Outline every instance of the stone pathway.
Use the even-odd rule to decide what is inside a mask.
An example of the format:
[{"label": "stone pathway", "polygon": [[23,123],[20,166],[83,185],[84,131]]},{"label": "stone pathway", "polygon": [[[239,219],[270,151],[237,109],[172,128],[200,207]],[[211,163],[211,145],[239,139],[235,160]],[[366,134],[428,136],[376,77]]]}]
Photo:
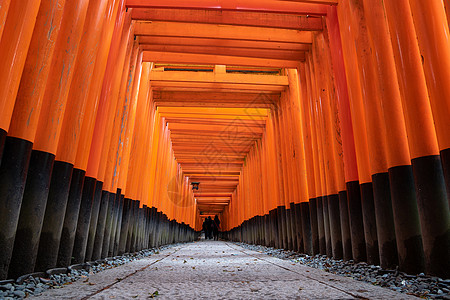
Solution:
[{"label": "stone pathway", "polygon": [[319,270],[266,255],[262,253],[245,249],[232,243],[217,241],[200,241],[194,243],[184,244],[162,251],[158,254],[89,276],[63,288],[49,290],[37,297],[31,297],[31,299],[147,299],[151,298],[162,299],[418,299],[418,298]]}]

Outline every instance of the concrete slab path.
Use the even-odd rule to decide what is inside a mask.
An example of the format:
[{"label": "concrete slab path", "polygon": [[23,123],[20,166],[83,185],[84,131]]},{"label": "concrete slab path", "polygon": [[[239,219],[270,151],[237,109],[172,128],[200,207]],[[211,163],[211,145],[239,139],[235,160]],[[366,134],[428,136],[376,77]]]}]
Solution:
[{"label": "concrete slab path", "polygon": [[418,299],[414,297],[358,281],[269,256],[265,254],[245,249],[232,243],[219,241],[201,241],[173,247],[152,256],[92,275],[87,279],[78,281],[61,289],[49,290],[34,299],[148,299],[153,297],[157,299],[392,299]]}]

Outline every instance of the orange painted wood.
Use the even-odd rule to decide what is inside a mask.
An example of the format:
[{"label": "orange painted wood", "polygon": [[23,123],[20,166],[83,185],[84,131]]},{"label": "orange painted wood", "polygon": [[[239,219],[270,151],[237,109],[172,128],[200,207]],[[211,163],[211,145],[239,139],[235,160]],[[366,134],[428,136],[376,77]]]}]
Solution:
[{"label": "orange painted wood", "polygon": [[[372,181],[367,138],[366,122],[362,100],[361,83],[359,77],[359,70],[356,50],[354,46],[348,43],[342,43],[343,57],[346,70],[345,74],[347,79],[352,123],[356,125],[353,127],[355,139],[354,138],[359,180],[361,183],[367,183]],[[340,28],[341,37],[344,41],[352,39],[350,29],[351,20],[349,15],[344,12],[348,3],[342,3],[344,4],[338,8],[338,13],[340,25],[339,30]]]},{"label": "orange painted wood", "polygon": [[[88,0],[83,0],[79,1],[66,1],[63,14],[62,21],[55,47],[45,90],[42,107],[39,119],[35,141],[33,149],[56,154],[61,135],[60,135],[64,117],[70,85],[73,78],[75,68],[76,60],[78,54],[89,2]],[[62,143],[66,142],[63,137]]]},{"label": "orange painted wood", "polygon": [[[221,39],[213,37],[211,38],[185,37],[177,36],[178,37],[164,36],[141,36],[140,41],[142,45],[172,46],[201,47],[222,47],[233,48],[252,49],[271,50],[276,51],[280,50],[289,51],[308,51],[310,48],[310,44],[267,41],[246,40],[226,39]],[[230,65],[226,67],[230,70]]]},{"label": "orange painted wood", "polygon": [[341,38],[336,7],[333,6],[328,8],[328,14],[326,19],[327,25],[327,31],[331,55],[332,70],[335,81],[336,95],[336,101],[338,105],[339,117],[339,122],[341,130],[342,149],[345,177],[346,182],[356,181],[359,179],[353,129],[352,119],[350,109],[348,88],[345,68],[343,54]]},{"label": "orange painted wood", "polygon": [[152,81],[152,85],[156,85],[160,82],[177,82],[216,83],[220,83],[225,84],[225,83],[241,85],[256,85],[263,90],[265,85],[274,86],[279,86],[284,87],[288,85],[288,81],[287,76],[269,75],[238,74],[227,73],[223,74],[219,73],[202,72],[172,71],[168,72],[151,72],[150,79]]},{"label": "orange painted wood", "polygon": [[6,20],[8,12],[9,7],[11,2],[11,0],[1,0],[0,3],[0,39],[1,39],[5,25]]},{"label": "orange painted wood", "polygon": [[119,154],[117,151],[117,140],[121,131],[114,130],[120,126],[117,124],[121,122],[121,115],[123,111],[123,106],[126,83],[129,76],[129,70],[132,59],[135,57],[137,50],[134,46],[134,41],[132,33],[133,29],[131,22],[131,11],[127,12],[122,34],[121,47],[118,59],[114,60],[116,65],[114,77],[111,88],[105,95],[111,103],[108,108],[108,117],[105,126],[105,132],[101,154],[98,177],[104,180],[103,189],[113,193],[116,191],[113,180],[114,158]]},{"label": "orange painted wood", "polygon": [[310,117],[309,108],[309,93],[306,74],[306,66],[304,63],[300,65],[299,72],[299,79],[301,92],[301,96],[299,106],[301,109],[302,131],[305,155],[306,165],[306,173],[308,188],[308,196],[307,200],[316,197],[316,193],[314,163],[313,141]]},{"label": "orange painted wood", "polygon": [[270,49],[248,48],[236,48],[213,46],[195,46],[177,45],[173,46],[144,44],[140,48],[146,51],[167,52],[181,53],[202,54],[222,55],[242,57],[261,58],[285,60],[304,60],[304,51]]},{"label": "orange painted wood", "polygon": [[292,143],[294,152],[293,155],[296,163],[296,167],[294,175],[297,177],[297,187],[295,192],[297,193],[299,202],[307,202],[309,199],[308,181],[310,180],[313,182],[312,178],[308,176],[307,167],[307,160],[305,157],[305,149],[308,147],[305,145],[302,125],[303,111],[305,109],[301,104],[304,96],[306,99],[306,94],[302,93],[299,83],[301,79],[297,70],[293,69],[288,69],[289,87],[289,92],[291,116],[290,121],[293,127]]},{"label": "orange painted wood", "polygon": [[3,70],[0,74],[0,128],[8,132],[21,77],[25,63],[29,46],[31,41],[34,27],[41,0],[25,0],[23,1],[13,1],[10,3],[6,20],[4,21],[8,1],[4,2],[3,12],[0,10],[1,16],[0,25],[3,32],[0,43],[0,70]]},{"label": "orange painted wood", "polygon": [[380,96],[379,87],[373,84],[376,80],[376,76],[370,49],[364,16],[362,7],[357,5],[351,4],[349,9],[345,11],[342,8],[342,14],[348,14],[347,18],[351,21],[351,39],[355,44],[357,59],[359,67],[359,74],[361,85],[362,97],[360,98],[363,102],[361,104],[365,112],[367,136],[371,174],[386,172],[388,167],[387,160],[386,135],[386,128],[382,118],[382,113],[379,100]]},{"label": "orange painted wood", "polygon": [[93,78],[96,78],[92,82],[89,90],[88,99],[92,99],[87,104],[83,121],[78,148],[75,160],[75,167],[82,170],[86,170],[87,168],[91,145],[93,141],[94,128],[96,120],[100,97],[104,78],[105,78],[108,56],[112,43],[112,39],[115,26],[116,17],[118,16],[118,11],[121,0],[109,0],[106,12],[104,23],[101,34],[103,38],[102,42],[99,46],[95,61],[95,66],[93,70]]},{"label": "orange painted wood", "polygon": [[320,140],[318,136],[318,122],[316,122],[316,118],[314,100],[316,96],[316,92],[313,67],[311,58],[307,59],[306,70],[306,78],[308,90],[308,94],[307,105],[309,117],[311,121],[311,133],[313,154],[314,174],[316,197],[324,196],[325,190],[323,184],[323,178],[321,173],[322,155],[319,144]]},{"label": "orange painted wood", "polygon": [[186,53],[156,52],[158,51],[145,51],[143,60],[146,61],[158,63],[171,63],[194,64],[220,64],[231,65],[267,67],[277,67],[281,68],[285,67],[289,68],[289,67],[293,68],[297,67],[298,63],[297,61],[287,60],[268,59],[248,57],[243,57],[219,55],[198,54]]},{"label": "orange painted wood", "polygon": [[[380,87],[380,96],[379,101],[381,102],[382,114],[387,129],[386,134],[386,142],[388,158],[388,167],[402,166],[411,164],[411,158],[409,149],[404,116],[401,99],[400,91],[397,78],[394,55],[390,38],[388,26],[386,22],[384,8],[381,2],[371,2],[363,1],[365,6],[364,11],[370,43],[373,62],[376,69],[376,77],[374,78]],[[432,123],[431,114],[430,114],[427,121]],[[366,7],[370,3],[370,10]],[[424,139],[423,143],[430,142]],[[425,132],[425,137],[429,134]]]},{"label": "orange painted wood", "polygon": [[[137,109],[140,101],[139,96],[141,90],[143,98],[147,101],[149,90],[149,86],[148,75],[151,64],[146,63],[143,70],[142,57],[142,53],[138,54],[137,65],[135,73],[135,78],[133,81],[133,85],[130,97],[129,113],[128,113],[126,129],[123,142],[123,154],[117,187],[122,189],[124,195],[128,195],[127,188],[127,175],[131,172],[130,163],[131,148],[133,140],[136,122]],[[141,87],[141,83],[144,85]]]},{"label": "orange painted wood", "polygon": [[[332,69],[332,62],[330,57],[331,53],[330,51],[329,42],[325,33],[316,35],[320,38],[318,45],[324,66],[327,86],[329,93],[327,98],[328,102],[327,111],[328,109],[328,117],[327,117],[332,138],[331,142],[333,147],[331,154],[335,163],[335,179],[338,192],[346,190],[346,181],[344,169],[342,131],[338,104],[337,102],[336,87]],[[357,176],[351,178],[356,181]],[[351,169],[351,166],[347,167]]]},{"label": "orange painted wood", "polygon": [[[16,99],[9,129],[8,135],[34,142],[36,132],[46,84],[50,69],[51,61],[55,47],[55,43],[59,32],[65,3],[65,0],[57,1],[42,1],[36,18],[36,22],[28,53],[32,54],[27,56]],[[1,4],[1,11],[10,4],[5,2]]]},{"label": "orange painted wood", "polygon": [[[95,61],[99,47],[98,40],[101,36],[106,8],[108,1],[98,0],[90,0],[89,3],[83,30],[79,46],[80,50],[78,52],[76,60],[74,64],[73,79],[68,87],[69,91],[67,98],[67,102],[60,134],[60,137],[56,153],[56,160],[74,164],[78,148],[78,143],[80,138],[83,120],[85,116],[85,112],[86,106],[92,107],[92,104],[88,105],[88,102],[98,100],[96,99],[88,98],[90,88],[93,77],[92,77],[95,65]],[[88,149],[79,148],[79,151],[88,152]]]},{"label": "orange painted wood", "polygon": [[119,95],[119,106],[116,111],[112,132],[113,130],[113,135],[111,139],[110,156],[111,160],[108,161],[107,170],[106,172],[112,175],[112,189],[122,188],[118,186],[120,174],[124,166],[123,153],[125,142],[129,115],[133,100],[131,96],[134,82],[138,76],[136,74],[137,65],[141,63],[138,59],[142,58],[139,52],[139,47],[137,41],[134,42],[133,48],[130,56],[130,60],[127,59],[126,66],[129,66],[124,70]]},{"label": "orange painted wood", "polygon": [[174,8],[197,9],[226,10],[231,10],[264,12],[285,13],[313,15],[326,15],[326,6],[322,4],[336,4],[336,0],[305,0],[304,3],[298,3],[286,1],[254,0],[223,0],[219,2],[208,0],[192,0],[188,2],[180,0],[167,0],[163,2],[142,0],[127,0],[127,7],[138,8]]},{"label": "orange painted wood", "polygon": [[433,113],[440,150],[446,149],[450,148],[450,138],[448,134],[450,127],[449,117],[450,109],[450,85],[449,83],[450,59],[449,51],[450,47],[450,42],[449,38],[450,32],[449,27],[442,25],[448,23],[442,1],[421,2],[421,1],[410,0],[410,5],[423,62],[423,66]]},{"label": "orange painted wood", "polygon": [[163,36],[184,37],[207,38],[229,39],[253,41],[263,41],[291,43],[304,43],[308,44],[312,42],[311,32],[305,31],[287,29],[255,27],[247,26],[223,25],[209,24],[187,23],[161,22],[157,21],[152,22],[140,21],[136,21],[136,35],[151,36]]},{"label": "orange painted wood", "polygon": [[161,21],[197,23],[212,24],[240,25],[289,29],[304,30],[322,30],[322,22],[321,18],[287,14],[280,14],[253,12],[229,11],[203,10],[190,10],[174,8],[144,9],[137,8],[133,10],[132,18],[136,20]]},{"label": "orange painted wood", "polygon": [[399,82],[401,97],[408,133],[408,141],[412,159],[419,157],[431,155],[438,155],[439,151],[433,115],[431,109],[428,92],[419,49],[417,42],[413,21],[409,6],[408,1],[401,0],[384,4],[388,22],[393,50],[393,56],[395,60],[395,65]]},{"label": "orange painted wood", "polygon": [[108,108],[112,101],[108,101],[108,92],[112,87],[115,75],[116,62],[122,61],[122,59],[118,60],[121,48],[122,32],[126,16],[124,8],[124,0],[120,0],[116,18],[115,19],[114,28],[106,66],[105,74],[101,89],[97,113],[94,128],[91,147],[88,160],[88,164],[86,172],[86,176],[96,178],[100,181],[103,181],[103,175],[100,179],[99,174],[100,159],[102,159],[102,149],[104,146],[104,140],[106,125],[108,118]]}]

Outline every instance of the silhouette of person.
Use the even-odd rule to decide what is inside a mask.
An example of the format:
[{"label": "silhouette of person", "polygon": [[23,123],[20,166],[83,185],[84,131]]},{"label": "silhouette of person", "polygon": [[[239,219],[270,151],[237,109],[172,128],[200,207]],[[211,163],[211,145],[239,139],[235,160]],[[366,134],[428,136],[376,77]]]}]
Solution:
[{"label": "silhouette of person", "polygon": [[204,229],[205,233],[205,239],[212,239],[212,224],[213,222],[210,216],[207,218],[206,218],[203,224]]},{"label": "silhouette of person", "polygon": [[202,226],[205,236],[205,240],[208,239],[207,230],[207,218],[205,218]]},{"label": "silhouette of person", "polygon": [[220,221],[217,215],[215,215],[215,217],[212,223],[213,223],[213,232],[214,240],[218,240],[218,238],[220,227]]}]

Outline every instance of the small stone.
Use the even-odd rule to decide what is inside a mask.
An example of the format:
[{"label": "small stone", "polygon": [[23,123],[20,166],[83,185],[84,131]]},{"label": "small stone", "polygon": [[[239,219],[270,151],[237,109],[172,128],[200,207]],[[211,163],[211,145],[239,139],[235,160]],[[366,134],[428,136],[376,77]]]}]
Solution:
[{"label": "small stone", "polygon": [[18,290],[16,291],[13,292],[13,293],[15,296],[24,298],[26,295],[24,291]]},{"label": "small stone", "polygon": [[9,284],[1,285],[0,284],[0,289],[3,290],[9,290],[13,287],[12,284],[8,283]]},{"label": "small stone", "polygon": [[39,279],[42,283],[47,284],[52,283],[52,280],[50,279],[43,278],[39,278]]}]

